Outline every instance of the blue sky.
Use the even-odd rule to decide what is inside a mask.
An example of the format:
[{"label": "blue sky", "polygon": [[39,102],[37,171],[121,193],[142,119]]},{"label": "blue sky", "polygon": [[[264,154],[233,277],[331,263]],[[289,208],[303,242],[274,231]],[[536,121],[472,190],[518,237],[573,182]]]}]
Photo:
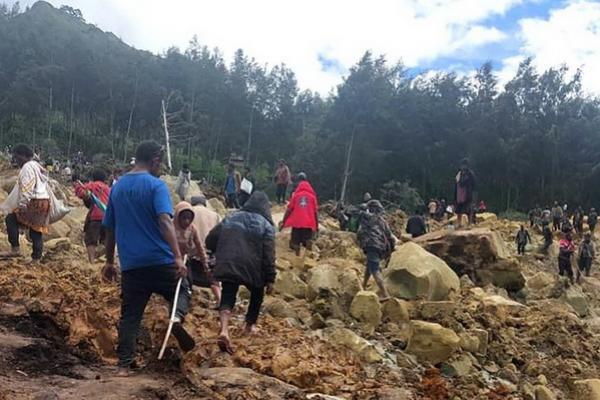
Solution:
[{"label": "blue sky", "polygon": [[[193,35],[210,48],[219,47],[229,61],[237,48],[241,48],[260,63],[272,66],[283,62],[295,71],[300,87],[328,93],[340,83],[349,70],[368,49],[376,55],[384,54],[391,64],[401,60],[414,73],[433,71],[451,71],[467,75],[486,61],[491,60],[502,83],[508,81],[524,57],[533,57],[535,65],[541,70],[564,64],[573,70],[582,67],[584,74],[584,88],[593,93],[600,92],[600,0],[370,0],[218,0],[48,0],[57,7],[64,4],[81,9],[86,19],[103,29],[112,32],[135,47],[159,53],[174,45],[184,49]],[[21,4],[32,4],[35,0],[22,0]]]}]

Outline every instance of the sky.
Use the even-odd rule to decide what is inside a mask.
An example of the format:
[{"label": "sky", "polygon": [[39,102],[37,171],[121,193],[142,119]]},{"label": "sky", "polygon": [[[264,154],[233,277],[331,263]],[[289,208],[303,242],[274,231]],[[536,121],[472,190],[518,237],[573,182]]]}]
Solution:
[{"label": "sky", "polygon": [[[268,66],[284,63],[295,71],[300,88],[317,91],[325,95],[338,85],[367,49],[377,55],[383,54],[392,63],[400,61],[414,72],[454,71],[460,74],[469,74],[486,61],[491,61],[503,84],[511,78],[524,58],[534,57],[534,64],[541,70],[565,64],[573,70],[581,68],[584,74],[584,90],[600,95],[600,0],[276,0],[49,0],[56,7],[65,4],[80,9],[87,21],[115,34],[127,43],[137,48],[162,53],[172,46],[184,49],[195,34],[201,44],[219,48],[229,61],[237,48],[241,48],[258,62]],[[33,0],[21,0],[21,5],[31,5]]]}]

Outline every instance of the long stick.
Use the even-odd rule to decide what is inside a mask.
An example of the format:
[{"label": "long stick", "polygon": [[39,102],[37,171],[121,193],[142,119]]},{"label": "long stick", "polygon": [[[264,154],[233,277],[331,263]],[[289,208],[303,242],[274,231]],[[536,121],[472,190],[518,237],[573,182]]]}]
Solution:
[{"label": "long stick", "polygon": [[163,122],[165,133],[166,144],[167,158],[167,165],[170,173],[172,171],[171,154],[170,150],[169,135],[167,123],[167,117],[165,103],[163,99],[162,102],[162,106]]},{"label": "long stick", "polygon": [[344,178],[341,192],[340,203],[344,204],[346,194],[348,178],[349,178],[351,157],[356,127],[357,126],[353,126],[351,138],[348,149],[344,174]]},{"label": "long stick", "polygon": [[[177,284],[173,302],[171,314],[167,331],[160,351],[158,356],[158,360],[161,360],[163,358],[172,329],[173,325],[176,321],[175,319],[177,304],[178,299],[182,281],[183,278],[179,278]],[[184,264],[186,264],[187,258],[187,254],[184,258]]]}]

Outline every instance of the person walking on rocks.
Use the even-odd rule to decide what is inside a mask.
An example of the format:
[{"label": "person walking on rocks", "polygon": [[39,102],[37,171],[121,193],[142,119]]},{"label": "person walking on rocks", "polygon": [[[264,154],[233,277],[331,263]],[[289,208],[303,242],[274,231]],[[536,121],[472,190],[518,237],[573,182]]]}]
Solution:
[{"label": "person walking on rocks", "polygon": [[241,175],[236,169],[234,164],[230,163],[228,166],[228,170],[225,183],[224,190],[226,198],[227,207],[232,208],[239,209],[240,207],[238,196],[239,191],[240,193],[241,181]]},{"label": "person walking on rocks", "polygon": [[574,276],[572,266],[572,257],[574,253],[575,249],[571,233],[566,233],[559,243],[559,254],[558,258],[559,274],[561,276],[567,276],[572,284],[574,281]]},{"label": "person walking on rocks", "polygon": [[121,268],[121,315],[118,332],[118,376],[128,376],[134,359],[136,340],[145,308],[152,294],[156,292],[172,304],[175,294],[178,280],[183,277],[176,309],[177,322],[173,326],[173,333],[183,351],[191,351],[195,346],[195,342],[183,327],[183,319],[187,312],[191,295],[188,279],[188,273],[179,246],[173,220],[173,209],[167,186],[158,177],[164,155],[164,148],[154,141],[140,143],[136,151],[136,162],[133,170],[122,176],[111,192],[103,224],[106,230],[106,264],[102,270],[103,281],[111,282],[117,279],[117,269],[115,265],[115,243],[118,248]]},{"label": "person walking on rocks", "polygon": [[467,224],[470,225],[471,206],[473,201],[476,182],[475,175],[469,167],[469,162],[467,159],[463,159],[460,164],[460,168],[455,179],[455,212],[457,215],[457,228],[461,228],[463,216],[467,216]]},{"label": "person walking on rocks", "polygon": [[295,251],[296,255],[299,256],[303,245],[307,250],[312,250],[312,244],[313,238],[318,229],[318,203],[317,196],[312,186],[307,180],[303,180],[299,184],[289,201],[288,206],[282,221],[281,229],[288,228],[292,228],[290,244],[290,248]]},{"label": "person walking on rocks", "polygon": [[367,260],[363,283],[363,288],[366,288],[370,278],[372,275],[380,291],[380,299],[384,301],[390,298],[387,290],[384,285],[380,267],[381,260],[389,257],[395,248],[395,239],[388,224],[383,217],[384,208],[379,200],[370,200],[367,204],[367,210],[363,213],[357,236],[358,241],[361,248],[366,255]]},{"label": "person walking on rocks", "polygon": [[549,226],[547,225],[543,225],[542,229],[542,233],[544,240],[543,251],[546,255],[548,251],[553,242],[553,234]]},{"label": "person walking on rocks", "polygon": [[275,259],[275,230],[271,215],[271,206],[267,195],[257,190],[250,198],[241,210],[229,216],[210,232],[206,240],[207,249],[213,252],[216,258],[216,265],[214,271],[215,278],[222,283],[222,294],[220,306],[220,331],[218,339],[219,348],[224,352],[233,353],[234,349],[231,343],[229,331],[229,323],[236,301],[237,293],[241,285],[245,286],[250,292],[250,301],[245,319],[245,334],[254,335],[258,334],[257,323],[265,292],[271,295],[276,276]]},{"label": "person walking on rocks", "polygon": [[580,271],[586,275],[584,276],[590,276],[590,271],[592,263],[595,257],[595,248],[594,244],[591,239],[591,234],[589,233],[584,234],[584,239],[581,243],[578,250],[578,266]]},{"label": "person walking on rocks", "polygon": [[595,228],[597,224],[598,220],[598,214],[595,209],[595,208],[592,207],[588,215],[588,224],[590,232],[591,232],[591,236],[593,236],[595,232]]},{"label": "person walking on rocks", "polygon": [[84,225],[84,241],[88,255],[88,259],[90,263],[94,263],[96,256],[96,249],[98,245],[104,241],[105,232],[102,223],[105,213],[105,208],[108,202],[110,192],[110,188],[106,183],[107,178],[106,173],[103,169],[97,168],[91,172],[91,182],[84,184],[79,181],[74,182],[75,194],[82,200],[89,209]]},{"label": "person walking on rocks", "polygon": [[[519,255],[523,255],[525,254],[525,250],[527,243],[531,243],[531,237],[528,231],[526,230],[524,225],[521,225],[519,230],[516,235],[516,240],[517,244],[518,252]],[[547,226],[547,224],[544,225]]]},{"label": "person walking on rocks", "polygon": [[556,200],[552,209],[553,231],[559,231],[560,229],[561,222],[563,218],[563,210],[562,208]]},{"label": "person walking on rocks", "polygon": [[191,269],[192,282],[197,285],[204,287],[210,287],[217,300],[217,304],[220,304],[221,288],[221,284],[215,279],[212,270],[214,263],[214,258],[211,252],[205,248],[205,244],[206,238],[211,230],[215,228],[221,221],[220,216],[215,212],[207,208],[207,202],[205,196],[193,196],[191,200],[192,210],[194,214],[193,224],[199,236],[200,241],[205,249],[206,253],[206,263],[195,262],[192,258]]},{"label": "person walking on rocks", "polygon": [[7,215],[5,220],[8,237],[11,248],[11,252],[5,256],[16,257],[21,255],[19,236],[22,228],[28,229],[28,233],[32,243],[32,264],[40,262],[43,252],[43,235],[48,233],[50,205],[50,196],[46,172],[39,162],[34,160],[34,152],[30,147],[24,144],[19,144],[13,147],[13,160],[20,169],[15,186],[6,201],[2,204],[2,208]]},{"label": "person walking on rocks", "polygon": [[181,201],[185,201],[186,196],[189,189],[191,185],[191,172],[187,164],[183,164],[181,171],[179,172],[178,179],[176,185],[176,191]]},{"label": "person walking on rocks", "polygon": [[276,191],[277,202],[279,205],[283,204],[286,200],[287,189],[291,182],[291,173],[289,168],[286,164],[285,160],[281,159],[278,163],[275,175]]},{"label": "person walking on rocks", "polygon": [[209,268],[208,260],[204,244],[196,227],[193,223],[195,218],[195,214],[192,205],[186,202],[180,202],[175,206],[174,224],[178,242],[181,253],[188,256],[186,266],[188,269],[188,275],[190,279],[190,287],[194,285],[210,287],[218,304],[220,303],[221,289],[219,282],[213,276]]}]

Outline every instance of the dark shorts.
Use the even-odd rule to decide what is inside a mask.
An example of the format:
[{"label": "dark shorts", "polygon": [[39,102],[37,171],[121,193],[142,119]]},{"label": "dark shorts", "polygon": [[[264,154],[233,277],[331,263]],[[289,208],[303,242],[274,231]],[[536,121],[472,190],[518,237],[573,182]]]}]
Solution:
[{"label": "dark shorts", "polygon": [[471,207],[470,203],[458,203],[460,204],[456,204],[456,206],[455,211],[454,209],[455,214],[470,214],[471,212]]},{"label": "dark shorts", "polygon": [[218,286],[218,281],[214,277],[210,268],[203,263],[199,260],[195,259],[188,259],[187,265],[190,270],[190,275],[194,286],[205,287]]},{"label": "dark shorts", "polygon": [[309,245],[313,238],[313,233],[312,229],[308,228],[293,228],[291,234],[291,244],[294,246],[298,246],[302,245],[306,247]]},{"label": "dark shorts", "polygon": [[368,270],[371,275],[375,274],[380,271],[380,267],[381,257],[379,251],[372,249],[367,249],[366,254],[367,261],[366,264]]},{"label": "dark shorts", "polygon": [[96,246],[99,244],[104,242],[105,231],[102,225],[102,221],[87,221],[84,227],[84,242],[86,246]]}]

